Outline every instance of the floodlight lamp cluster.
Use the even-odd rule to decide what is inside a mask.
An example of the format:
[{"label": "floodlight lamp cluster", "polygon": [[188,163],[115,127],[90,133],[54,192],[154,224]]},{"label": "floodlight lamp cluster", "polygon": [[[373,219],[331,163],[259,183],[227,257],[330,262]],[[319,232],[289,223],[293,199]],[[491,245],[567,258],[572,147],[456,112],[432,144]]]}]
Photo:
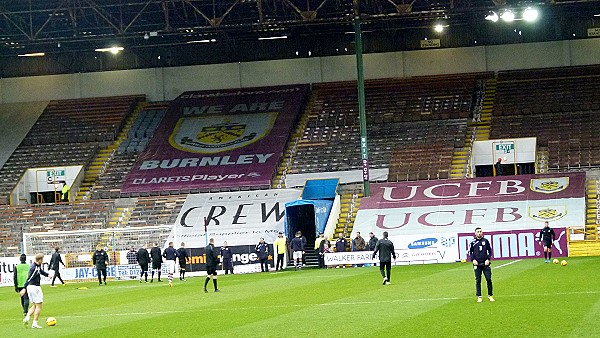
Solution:
[{"label": "floodlight lamp cluster", "polygon": [[512,22],[516,20],[523,20],[529,22],[533,22],[537,20],[539,16],[539,13],[537,9],[531,7],[527,7],[522,11],[518,17],[516,11],[508,8],[497,11],[491,11],[485,16],[485,20],[490,21],[495,23],[501,20],[505,22]]}]

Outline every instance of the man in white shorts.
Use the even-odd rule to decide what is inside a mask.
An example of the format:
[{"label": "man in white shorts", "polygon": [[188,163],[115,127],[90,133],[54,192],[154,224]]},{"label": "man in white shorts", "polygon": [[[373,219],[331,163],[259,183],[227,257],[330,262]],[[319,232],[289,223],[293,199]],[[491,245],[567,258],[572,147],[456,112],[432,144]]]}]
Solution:
[{"label": "man in white shorts", "polygon": [[162,256],[165,258],[167,266],[168,275],[169,287],[172,287],[173,275],[175,272],[176,262],[176,258],[180,256],[179,255],[176,249],[174,249],[174,244],[173,242],[169,242],[169,247],[167,247],[164,251]]},{"label": "man in white shorts", "polygon": [[302,234],[299,230],[295,235],[291,242],[291,249],[293,253],[293,258],[295,265],[295,270],[300,269],[301,271],[302,267],[302,259],[304,252],[304,246],[305,244],[302,238]]},{"label": "man in white shorts", "polygon": [[38,320],[41,312],[43,300],[43,295],[40,283],[41,275],[48,277],[51,275],[47,272],[42,270],[41,266],[43,261],[44,254],[37,254],[35,257],[35,261],[30,267],[27,280],[24,286],[24,289],[20,291],[22,297],[26,292],[32,305],[23,320],[24,325],[27,326],[31,317],[32,313],[34,317],[31,328],[41,329],[42,327],[38,325]]}]

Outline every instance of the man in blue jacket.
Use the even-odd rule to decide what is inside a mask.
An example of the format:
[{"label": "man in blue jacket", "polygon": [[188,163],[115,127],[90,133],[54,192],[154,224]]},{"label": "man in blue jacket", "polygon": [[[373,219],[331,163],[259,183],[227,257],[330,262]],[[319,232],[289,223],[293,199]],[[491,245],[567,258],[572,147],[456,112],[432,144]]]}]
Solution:
[{"label": "man in blue jacket", "polygon": [[482,272],[485,277],[487,284],[488,298],[491,302],[495,301],[493,297],[492,277],[491,266],[492,248],[488,240],[483,237],[482,228],[478,227],[475,230],[475,239],[471,242],[469,252],[474,269],[476,281],[476,288],[477,302],[482,302],[481,285],[481,278]]}]

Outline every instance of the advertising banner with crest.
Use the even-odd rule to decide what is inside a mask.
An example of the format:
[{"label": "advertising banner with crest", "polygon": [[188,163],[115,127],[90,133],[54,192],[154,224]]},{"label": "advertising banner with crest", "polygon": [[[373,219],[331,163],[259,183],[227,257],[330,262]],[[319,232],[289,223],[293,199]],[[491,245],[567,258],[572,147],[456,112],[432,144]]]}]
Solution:
[{"label": "advertising banner with crest", "polygon": [[585,173],[566,173],[562,174],[506,176],[458,180],[444,180],[375,184],[371,185],[372,196],[362,199],[353,230],[365,233],[372,231],[379,237],[383,231],[388,231],[391,236],[439,233],[472,233],[475,227],[481,227],[486,231],[520,230],[541,228],[544,221],[549,221],[552,227],[581,226],[585,224]]},{"label": "advertising banner with crest", "polygon": [[298,115],[304,108],[309,91],[308,85],[283,86],[211,91],[186,92],[171,102],[166,115],[146,149],[138,158],[122,187],[123,192],[143,192],[222,187],[234,187],[268,185],[275,172],[290,134]]}]

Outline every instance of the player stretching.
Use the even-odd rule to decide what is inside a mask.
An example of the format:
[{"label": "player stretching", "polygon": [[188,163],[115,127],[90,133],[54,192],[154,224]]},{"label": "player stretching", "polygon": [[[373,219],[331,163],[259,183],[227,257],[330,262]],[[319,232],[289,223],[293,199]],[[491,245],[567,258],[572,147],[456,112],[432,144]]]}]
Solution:
[{"label": "player stretching", "polygon": [[41,290],[40,283],[41,275],[49,277],[48,273],[42,270],[42,263],[44,256],[43,254],[37,254],[35,257],[35,261],[30,267],[27,280],[24,285],[24,289],[20,290],[20,295],[23,296],[27,293],[30,301],[33,305],[29,309],[23,321],[24,325],[27,326],[32,313],[34,317],[33,322],[31,327],[37,329],[41,329],[42,327],[38,325],[38,320],[42,309],[43,297],[42,288]]},{"label": "player stretching", "polygon": [[181,247],[177,250],[180,269],[180,275],[179,279],[186,282],[185,277],[186,267],[189,256],[185,248],[185,243],[181,241]]},{"label": "player stretching", "polygon": [[215,292],[221,292],[217,287],[217,266],[219,263],[218,253],[214,246],[214,239],[210,237],[209,241],[209,245],[205,247],[206,262],[207,276],[204,285],[203,291],[208,294],[207,285],[210,279],[214,280],[213,281],[214,289]]},{"label": "player stretching", "polygon": [[163,255],[166,261],[168,274],[168,281],[169,287],[172,287],[173,273],[174,275],[176,264],[176,259],[178,256],[178,254],[177,250],[173,248],[174,243],[173,242],[169,242],[169,246],[164,250]]},{"label": "player stretching", "polygon": [[540,231],[539,238],[540,244],[543,245],[544,252],[545,264],[551,262],[552,250],[552,245],[555,240],[555,233],[553,229],[549,227],[549,222],[545,220],[544,224],[544,228]]},{"label": "player stretching", "polygon": [[478,298],[477,302],[482,302],[481,289],[481,275],[484,274],[487,284],[488,298],[491,302],[495,301],[493,297],[492,274],[490,264],[491,264],[490,260],[492,255],[492,249],[488,240],[483,237],[482,229],[478,227],[475,230],[475,234],[476,238],[471,242],[469,252],[471,261],[473,263],[476,281],[476,294]]},{"label": "player stretching", "polygon": [[152,261],[152,266],[151,279],[150,283],[153,283],[155,271],[157,271],[158,275],[158,282],[162,282],[160,278],[161,278],[161,268],[162,260],[161,251],[157,243],[154,243],[154,247],[152,248],[151,249],[150,254]]}]

